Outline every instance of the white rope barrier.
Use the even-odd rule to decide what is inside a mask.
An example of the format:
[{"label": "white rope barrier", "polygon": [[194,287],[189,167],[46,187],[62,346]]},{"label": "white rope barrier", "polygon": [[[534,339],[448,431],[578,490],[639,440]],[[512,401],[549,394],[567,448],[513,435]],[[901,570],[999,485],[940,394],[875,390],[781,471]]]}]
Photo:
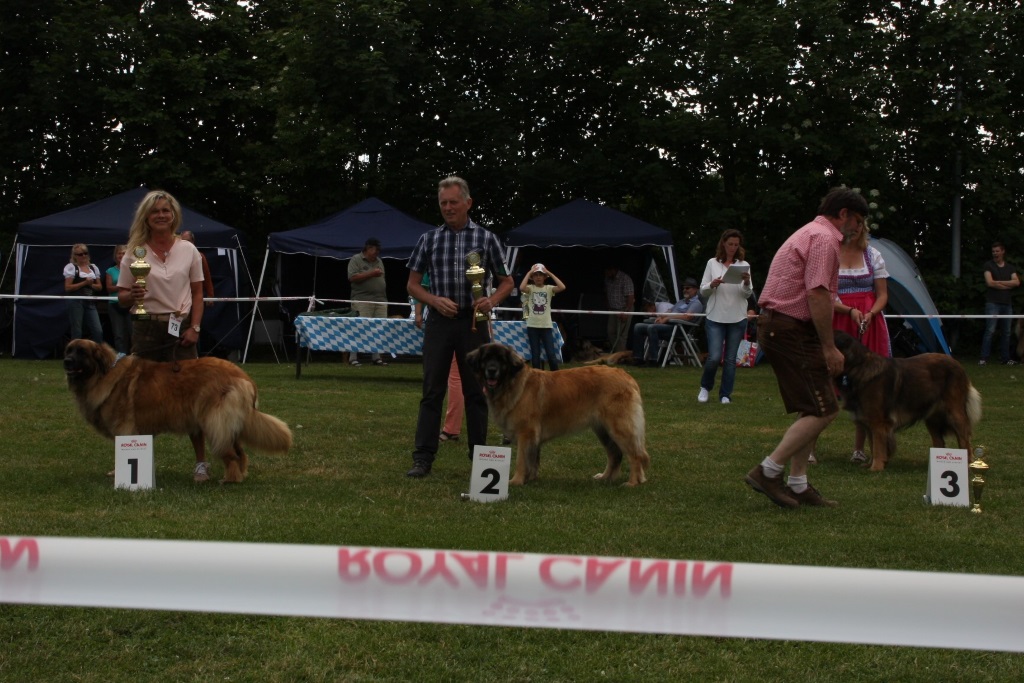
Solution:
[{"label": "white rope barrier", "polygon": [[[222,302],[237,303],[299,301],[312,301],[319,304],[343,303],[348,304],[374,304],[385,303],[389,306],[406,307],[411,306],[407,301],[393,302],[383,302],[345,299],[328,299],[306,296],[273,297],[265,296],[263,297],[215,297],[203,299],[207,302]],[[1024,318],[1024,313],[1007,315],[963,314],[899,314],[886,312],[884,317],[899,319],[1019,319]],[[646,318],[662,314],[650,312],[619,311],[594,309],[552,309],[552,313],[596,315],[622,315]],[[97,301],[103,299],[111,300],[109,295],[99,296],[31,295],[0,294],[0,299],[25,300],[72,300],[76,299]],[[521,307],[497,307],[492,310],[502,312],[521,313]],[[692,314],[697,317],[705,317],[706,313]]]},{"label": "white rope barrier", "polygon": [[[0,536],[0,603],[191,611],[695,635],[1024,652],[1024,577],[692,561],[469,551],[183,541]],[[195,581],[197,567],[208,580]]]}]

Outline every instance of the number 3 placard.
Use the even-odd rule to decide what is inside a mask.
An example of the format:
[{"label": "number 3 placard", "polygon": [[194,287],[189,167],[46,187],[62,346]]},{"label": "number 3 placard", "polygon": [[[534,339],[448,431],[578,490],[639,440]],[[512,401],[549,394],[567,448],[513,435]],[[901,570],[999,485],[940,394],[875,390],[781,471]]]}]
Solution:
[{"label": "number 3 placard", "polygon": [[969,488],[968,451],[964,449],[931,448],[929,457],[928,488],[924,501],[933,505],[945,505],[970,507]]},{"label": "number 3 placard", "polygon": [[469,493],[469,499],[478,502],[493,502],[503,500],[508,497],[508,482],[512,449],[508,447],[495,447],[484,445],[476,445],[474,449],[474,454]]}]

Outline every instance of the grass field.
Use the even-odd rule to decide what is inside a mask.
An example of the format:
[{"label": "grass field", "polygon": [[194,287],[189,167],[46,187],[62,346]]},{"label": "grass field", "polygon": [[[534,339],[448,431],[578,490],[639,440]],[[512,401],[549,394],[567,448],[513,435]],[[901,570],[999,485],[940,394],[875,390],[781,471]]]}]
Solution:
[{"label": "grass field", "polygon": [[[262,409],[289,422],[297,440],[289,456],[253,456],[248,480],[240,486],[196,485],[191,481],[192,452],[185,437],[163,436],[156,441],[157,488],[150,492],[115,491],[105,473],[113,467],[113,445],[95,434],[76,413],[58,361],[20,361],[0,359],[4,390],[0,402],[0,535],[114,537],[491,550],[960,572],[972,574],[1020,574],[1024,561],[1024,466],[1017,454],[1024,434],[1020,367],[967,367],[986,404],[975,442],[985,445],[989,469],[983,515],[922,505],[929,438],[922,426],[903,432],[891,469],[876,475],[848,462],[854,432],[844,415],[823,436],[810,482],[842,505],[835,509],[780,510],[742,483],[744,474],[774,446],[787,426],[770,368],[740,369],[732,406],[696,403],[699,374],[694,368],[630,369],[644,391],[651,462],[650,483],[633,490],[592,481],[605,459],[594,436],[587,433],[547,445],[539,482],[512,491],[508,501],[492,505],[462,503],[470,471],[464,444],[443,444],[431,477],[407,480],[422,370],[413,362],[354,368],[320,357],[296,381],[293,365],[249,364],[246,368],[260,384]],[[0,681],[672,681],[843,680],[870,681],[1019,681],[1024,658],[1014,654],[896,647],[232,615],[0,605]],[[196,566],[195,582],[230,582],[230,578]],[[951,614],[946,628],[971,629],[972,614]],[[215,480],[222,474],[219,461],[211,469]]]}]

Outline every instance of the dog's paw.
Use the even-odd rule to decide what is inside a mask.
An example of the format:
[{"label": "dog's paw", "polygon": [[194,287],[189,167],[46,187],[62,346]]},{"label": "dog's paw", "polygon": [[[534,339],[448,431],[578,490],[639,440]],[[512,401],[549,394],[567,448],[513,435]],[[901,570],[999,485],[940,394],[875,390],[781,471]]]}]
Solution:
[{"label": "dog's paw", "polygon": [[509,485],[520,486],[524,485],[524,480],[518,476],[512,477],[509,481]]}]

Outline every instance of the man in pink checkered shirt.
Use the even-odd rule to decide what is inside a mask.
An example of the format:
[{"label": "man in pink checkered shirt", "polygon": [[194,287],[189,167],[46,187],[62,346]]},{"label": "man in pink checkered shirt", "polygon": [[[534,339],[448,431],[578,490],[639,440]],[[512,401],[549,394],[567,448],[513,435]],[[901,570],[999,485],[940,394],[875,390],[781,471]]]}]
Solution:
[{"label": "man in pink checkered shirt", "polygon": [[[833,507],[838,503],[825,499],[807,480],[808,457],[819,435],[840,411],[831,379],[843,373],[844,357],[834,344],[832,325],[832,302],[837,293],[840,246],[864,221],[869,209],[865,198],[851,189],[840,187],[830,191],[821,202],[817,217],[790,236],[774,256],[759,300],[762,310],[758,325],[759,342],[774,371],[786,411],[799,414],[773,452],[747,474],[746,483],[781,507],[797,508],[801,505]],[[786,463],[790,463],[790,476],[784,484],[783,475]]]}]

